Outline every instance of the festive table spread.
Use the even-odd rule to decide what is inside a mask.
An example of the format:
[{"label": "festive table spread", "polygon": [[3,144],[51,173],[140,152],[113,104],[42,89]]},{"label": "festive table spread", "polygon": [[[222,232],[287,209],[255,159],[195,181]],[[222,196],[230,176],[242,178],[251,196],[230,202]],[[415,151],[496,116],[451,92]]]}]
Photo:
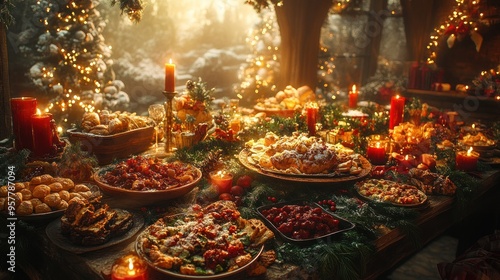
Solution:
[{"label": "festive table spread", "polygon": [[[53,135],[53,146],[41,155],[25,149],[4,148],[3,158],[9,158],[5,185],[1,188],[2,217],[22,228],[16,237],[23,247],[35,248],[49,263],[43,270],[92,279],[148,279],[160,279],[167,276],[193,279],[211,276],[218,278],[251,277],[258,279],[281,279],[293,276],[323,278],[327,275],[372,279],[381,275],[425,244],[479,209],[492,204],[500,177],[498,170],[498,154],[499,122],[486,126],[480,122],[468,123],[442,118],[446,114],[429,107],[418,100],[396,96],[389,109],[372,102],[362,106],[340,102],[327,104],[311,97],[310,92],[287,87],[280,98],[296,98],[293,114],[278,114],[242,107],[235,103],[229,108],[210,110],[210,91],[201,80],[188,82],[184,93],[165,94],[167,105],[149,110],[149,116],[139,116],[130,112],[84,112],[79,126],[68,132],[69,139],[52,133],[53,127],[39,128]],[[278,107],[279,98],[261,102],[261,106]]]}]

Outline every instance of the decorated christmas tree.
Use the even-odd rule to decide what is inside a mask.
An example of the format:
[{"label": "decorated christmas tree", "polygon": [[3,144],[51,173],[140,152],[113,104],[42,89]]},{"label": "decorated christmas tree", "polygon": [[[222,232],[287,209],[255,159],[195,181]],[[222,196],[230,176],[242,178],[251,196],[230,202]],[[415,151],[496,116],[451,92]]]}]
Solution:
[{"label": "decorated christmas tree", "polygon": [[257,98],[266,97],[272,95],[278,91],[277,87],[275,83],[276,78],[279,74],[279,55],[280,37],[274,12],[269,10],[261,11],[260,20],[256,25],[249,33],[246,39],[250,46],[251,54],[246,63],[240,68],[240,80],[242,81],[237,91],[242,96]]},{"label": "decorated christmas tree", "polygon": [[31,40],[24,41],[19,47],[22,54],[34,63],[29,70],[29,76],[36,87],[47,95],[49,102],[45,110],[52,113],[59,122],[64,121],[69,123],[78,122],[83,112],[106,108],[119,110],[126,108],[129,101],[128,95],[122,91],[124,84],[114,79],[114,74],[111,68],[111,47],[106,44],[102,33],[106,25],[97,8],[100,4],[99,0],[68,1],[64,4],[54,3],[54,1],[38,0],[31,3],[31,22],[37,23],[30,28],[32,33]]}]

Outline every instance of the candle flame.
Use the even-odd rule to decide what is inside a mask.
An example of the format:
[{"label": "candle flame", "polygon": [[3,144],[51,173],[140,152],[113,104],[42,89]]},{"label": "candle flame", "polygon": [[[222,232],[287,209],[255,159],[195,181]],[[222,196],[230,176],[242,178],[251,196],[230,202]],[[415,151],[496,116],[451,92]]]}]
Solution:
[{"label": "candle flame", "polygon": [[41,115],[41,111],[38,107],[36,110],[36,115]]},{"label": "candle flame", "polygon": [[470,156],[472,152],[473,149],[472,146],[468,149],[467,154],[467,156]]},{"label": "candle flame", "polygon": [[409,159],[409,155],[408,154],[405,156],[405,160],[408,160]]},{"label": "candle flame", "polygon": [[352,93],[356,93],[356,85],[353,85],[352,88]]},{"label": "candle flame", "polygon": [[376,148],[380,148],[380,142],[376,142]]},{"label": "candle flame", "polygon": [[172,59],[170,57],[169,61],[169,64],[172,64]]},{"label": "candle flame", "polygon": [[395,98],[398,99],[401,97],[398,95],[396,95]]},{"label": "candle flame", "polygon": [[133,270],[134,268],[133,262],[132,258],[129,258],[128,261],[129,262],[128,266],[129,270]]},{"label": "candle flame", "polygon": [[475,129],[475,124],[472,124],[472,129]]}]

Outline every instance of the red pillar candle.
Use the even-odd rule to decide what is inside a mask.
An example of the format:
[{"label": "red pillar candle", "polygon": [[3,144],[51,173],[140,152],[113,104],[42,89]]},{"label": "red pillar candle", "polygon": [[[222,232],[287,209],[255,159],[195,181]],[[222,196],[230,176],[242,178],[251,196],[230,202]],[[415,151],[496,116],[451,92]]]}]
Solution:
[{"label": "red pillar candle", "polygon": [[219,194],[225,193],[229,193],[231,189],[233,181],[233,175],[223,170],[218,170],[220,171],[213,171],[209,174],[212,185],[213,185]]},{"label": "red pillar candle", "polygon": [[112,267],[111,272],[111,280],[148,280],[147,269],[147,264],[134,253],[130,253],[116,260]]},{"label": "red pillar candle", "polygon": [[11,101],[12,120],[14,139],[14,145],[16,150],[28,149],[31,150],[33,149],[32,135],[31,116],[36,113],[37,102],[36,98],[30,97],[20,97],[18,98],[11,98],[10,103]]},{"label": "red pillar candle", "polygon": [[36,114],[32,115],[31,119],[33,138],[33,153],[35,157],[39,157],[48,155],[52,154],[53,148],[53,135],[52,115],[46,113],[44,114]]},{"label": "red pillar candle", "polygon": [[348,95],[349,99],[349,108],[355,108],[357,107],[358,99],[358,92],[356,90],[356,86],[354,85],[353,84],[351,92],[350,90]]},{"label": "red pillar candle", "polygon": [[175,90],[175,63],[174,65],[170,59],[170,62],[166,64],[165,65],[165,91],[168,92],[174,92]]},{"label": "red pillar candle", "polygon": [[316,128],[318,109],[318,105],[315,103],[309,103],[306,108],[307,118],[307,123],[309,134],[310,136],[314,136],[316,133]]},{"label": "red pillar candle", "polygon": [[468,151],[461,151],[457,152],[456,157],[456,169],[464,171],[475,171],[477,168],[477,164],[479,156],[479,153],[476,152],[472,150],[471,146]]},{"label": "red pillar candle", "polygon": [[394,127],[395,126],[402,122],[404,113],[405,98],[398,95],[391,97],[391,102],[389,120],[389,129],[393,129]]}]

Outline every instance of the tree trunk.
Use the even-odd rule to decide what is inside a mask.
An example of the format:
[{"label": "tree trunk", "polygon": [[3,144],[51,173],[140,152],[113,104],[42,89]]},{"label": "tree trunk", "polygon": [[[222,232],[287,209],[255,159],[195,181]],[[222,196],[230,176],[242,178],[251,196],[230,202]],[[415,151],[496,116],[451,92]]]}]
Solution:
[{"label": "tree trunk", "polygon": [[312,1],[298,0],[288,0],[283,2],[282,6],[275,5],[275,10],[280,31],[281,41],[280,76],[277,82],[277,86],[281,89],[288,85],[290,85],[296,88],[306,85],[315,90],[318,81],[317,74],[318,64],[319,44],[322,26],[329,12],[332,2],[331,0],[316,0]]},{"label": "tree trunk", "polygon": [[1,118],[0,127],[0,140],[5,138],[11,135],[11,121],[10,98],[10,89],[8,68],[8,53],[6,37],[6,28],[4,24],[0,24],[0,74],[1,78],[0,87],[0,120]]}]

